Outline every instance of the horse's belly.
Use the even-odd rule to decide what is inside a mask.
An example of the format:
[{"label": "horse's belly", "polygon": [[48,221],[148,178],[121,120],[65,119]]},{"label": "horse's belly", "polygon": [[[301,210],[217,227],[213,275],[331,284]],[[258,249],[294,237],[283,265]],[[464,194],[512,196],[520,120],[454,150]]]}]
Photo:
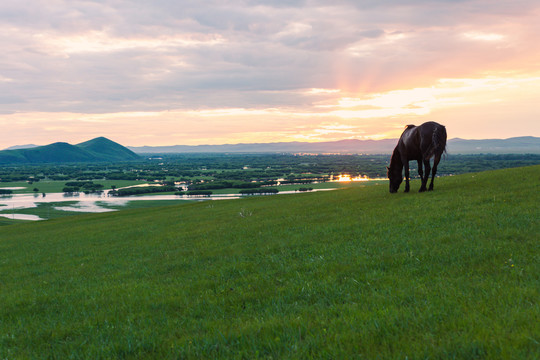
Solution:
[{"label": "horse's belly", "polygon": [[409,154],[409,160],[422,160],[422,155],[420,151],[420,150],[416,151],[411,151]]}]

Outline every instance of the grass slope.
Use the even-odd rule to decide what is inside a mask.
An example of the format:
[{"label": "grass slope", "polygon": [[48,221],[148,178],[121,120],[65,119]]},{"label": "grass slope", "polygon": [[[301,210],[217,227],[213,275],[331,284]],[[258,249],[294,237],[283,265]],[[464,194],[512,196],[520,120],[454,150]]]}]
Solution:
[{"label": "grass slope", "polygon": [[82,149],[93,155],[97,159],[104,161],[120,161],[137,160],[141,158],[133,152],[127,148],[104,137],[99,137],[76,145],[77,147]]},{"label": "grass slope", "polygon": [[[432,193],[389,194],[386,185],[315,193],[199,203],[142,210],[80,216],[0,228],[0,358],[26,358],[292,358],[527,359],[540,358],[540,262],[538,238],[540,231],[538,202],[540,166],[439,178]],[[419,188],[418,182],[412,182],[412,190]]]},{"label": "grass slope", "polygon": [[[77,147],[63,142],[59,142],[51,144],[28,149],[10,150],[0,151],[0,163],[33,163],[56,162],[81,162],[94,160],[92,155]],[[15,162],[15,156],[17,159]]]},{"label": "grass slope", "polygon": [[97,162],[104,161],[108,162],[138,160],[140,157],[128,149],[121,145],[103,137],[99,137],[76,145],[72,145],[64,142],[59,142],[43,146],[31,148],[12,150],[6,150],[0,151],[0,164],[37,163],[58,163],[81,162]]}]

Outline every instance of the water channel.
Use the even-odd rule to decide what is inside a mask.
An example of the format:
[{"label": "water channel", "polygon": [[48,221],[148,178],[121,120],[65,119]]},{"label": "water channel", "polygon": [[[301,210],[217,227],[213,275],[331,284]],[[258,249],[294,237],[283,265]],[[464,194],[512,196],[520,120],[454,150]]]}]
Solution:
[{"label": "water channel", "polygon": [[[15,211],[22,209],[35,208],[40,203],[51,203],[76,202],[63,205],[63,203],[53,207],[57,210],[75,212],[80,212],[91,213],[117,211],[117,209],[101,206],[104,204],[111,206],[124,206],[131,201],[160,200],[190,200],[203,201],[214,200],[237,199],[244,197],[238,194],[217,194],[206,197],[201,197],[181,195],[147,195],[118,197],[109,195],[110,190],[106,190],[98,194],[86,194],[81,192],[72,194],[59,193],[35,194],[16,194],[5,196],[0,196],[0,211],[4,211],[0,216],[11,219],[22,220],[45,220],[36,215],[19,214]],[[290,194],[297,193],[296,191],[282,191],[278,194]],[[335,189],[314,189],[311,191],[326,191]]]}]

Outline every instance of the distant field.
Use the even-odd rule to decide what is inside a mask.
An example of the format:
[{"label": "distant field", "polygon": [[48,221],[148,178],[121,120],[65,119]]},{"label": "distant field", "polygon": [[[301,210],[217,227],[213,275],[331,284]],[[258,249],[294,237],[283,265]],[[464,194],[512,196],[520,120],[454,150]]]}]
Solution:
[{"label": "distant field", "polygon": [[186,204],[197,200],[190,200],[182,199],[180,200],[139,200],[130,201],[125,205],[119,205],[109,204],[105,202],[98,202],[98,205],[107,208],[118,210],[138,209],[145,208],[150,208],[164,206],[176,205],[181,204]]},{"label": "distant field", "polygon": [[410,193],[389,194],[387,186],[369,186],[323,192],[206,202],[69,217],[0,227],[0,358],[43,358],[282,359],[540,359],[540,206],[540,166],[534,166],[437,178],[434,192],[418,193],[419,181],[412,181]]},{"label": "distant field", "polygon": [[[70,216],[76,216],[84,214],[85,212],[77,209],[80,205],[79,201],[63,201],[61,202],[39,203],[37,207],[22,209],[11,210],[9,207],[4,206],[0,206],[0,214],[7,214],[8,216],[12,213],[21,214],[36,215],[43,219],[55,219]],[[145,208],[150,208],[159,206],[163,206],[179,204],[186,204],[197,200],[181,199],[183,200],[150,200],[130,201],[122,205],[113,204],[98,201],[97,205],[104,208],[114,210],[123,210]],[[16,224],[29,221],[13,219],[0,216],[0,226]],[[92,213],[91,210],[85,213]],[[72,210],[69,208],[76,208]]]},{"label": "distant field", "polygon": [[[18,189],[13,191],[14,194],[34,193],[34,188],[37,188],[39,193],[60,193],[68,180],[63,181],[42,181],[31,184],[29,184],[25,181],[13,182],[0,182],[0,188],[20,187],[23,189]],[[280,187],[280,191],[293,191],[303,187],[310,187],[315,189],[326,188],[338,188],[371,185],[376,182],[370,181],[368,182],[330,182],[314,184],[296,185],[285,185]],[[94,180],[95,183],[104,185],[104,189],[110,189],[113,185],[118,188],[147,183],[146,181],[130,180]],[[220,189],[211,191],[216,194],[222,194],[237,193],[242,189]]]},{"label": "distant field", "polygon": [[[285,185],[275,186],[280,192],[287,191],[297,191],[302,188],[323,189],[337,189],[341,188],[362,187],[374,185],[388,184],[386,180],[372,180],[374,181],[350,182],[323,182],[319,183],[303,184]],[[218,189],[216,190],[212,190],[213,194],[232,194],[239,193],[241,189]]]},{"label": "distant field", "polygon": [[[37,188],[39,193],[45,192],[46,193],[58,193],[63,191],[61,190],[65,187],[65,183],[74,180],[54,181],[50,181],[44,180],[30,184],[26,181],[10,182],[0,182],[0,188],[9,187],[22,187],[25,189],[14,190],[14,194],[21,193],[33,193],[35,188]],[[110,189],[113,185],[118,188],[128,186],[146,183],[145,181],[131,180],[94,180],[94,182],[104,185],[104,189]]]},{"label": "distant field", "polygon": [[[43,202],[34,207],[29,208],[12,210],[9,206],[4,206],[0,203],[0,215],[14,213],[19,214],[36,215],[43,219],[55,219],[61,217],[79,215],[85,213],[79,209],[70,211],[70,207],[79,208],[79,201],[60,201],[49,203]],[[121,205],[108,203],[105,201],[98,201],[98,206],[115,210],[122,210],[140,208],[147,208],[177,204],[183,204],[200,200],[195,198],[191,199],[179,199],[177,200],[152,200],[130,201]],[[333,189],[355,187],[362,187],[374,185],[386,184],[388,182],[384,181],[350,182],[330,182],[302,185],[285,185],[277,187],[280,192],[291,191],[298,191],[303,188],[316,189]],[[61,192],[64,186],[66,181],[54,181],[50,182],[39,182],[47,186],[42,187],[46,193]],[[105,188],[109,188],[113,185],[121,187],[145,183],[141,181],[127,181],[94,181],[97,183],[104,184]],[[32,193],[33,187],[25,182],[12,182],[5,186],[0,187],[28,187],[25,189],[14,190],[15,193]],[[217,195],[222,194],[238,194],[241,189],[230,189],[222,189],[212,190],[213,194]],[[0,216],[0,226],[5,225],[9,225],[22,222],[21,220],[6,218]],[[174,195],[176,192],[164,192],[157,195]],[[93,212],[88,209],[87,213]]]}]

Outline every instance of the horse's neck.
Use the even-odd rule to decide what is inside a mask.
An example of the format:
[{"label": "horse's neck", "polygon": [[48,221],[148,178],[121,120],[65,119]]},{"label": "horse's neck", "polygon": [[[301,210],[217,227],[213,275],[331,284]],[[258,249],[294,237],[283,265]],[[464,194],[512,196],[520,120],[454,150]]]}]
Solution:
[{"label": "horse's neck", "polygon": [[401,155],[399,151],[398,147],[396,147],[393,152],[390,163],[390,167],[393,168],[394,166],[400,168],[400,170],[403,166],[403,163],[401,159]]}]

